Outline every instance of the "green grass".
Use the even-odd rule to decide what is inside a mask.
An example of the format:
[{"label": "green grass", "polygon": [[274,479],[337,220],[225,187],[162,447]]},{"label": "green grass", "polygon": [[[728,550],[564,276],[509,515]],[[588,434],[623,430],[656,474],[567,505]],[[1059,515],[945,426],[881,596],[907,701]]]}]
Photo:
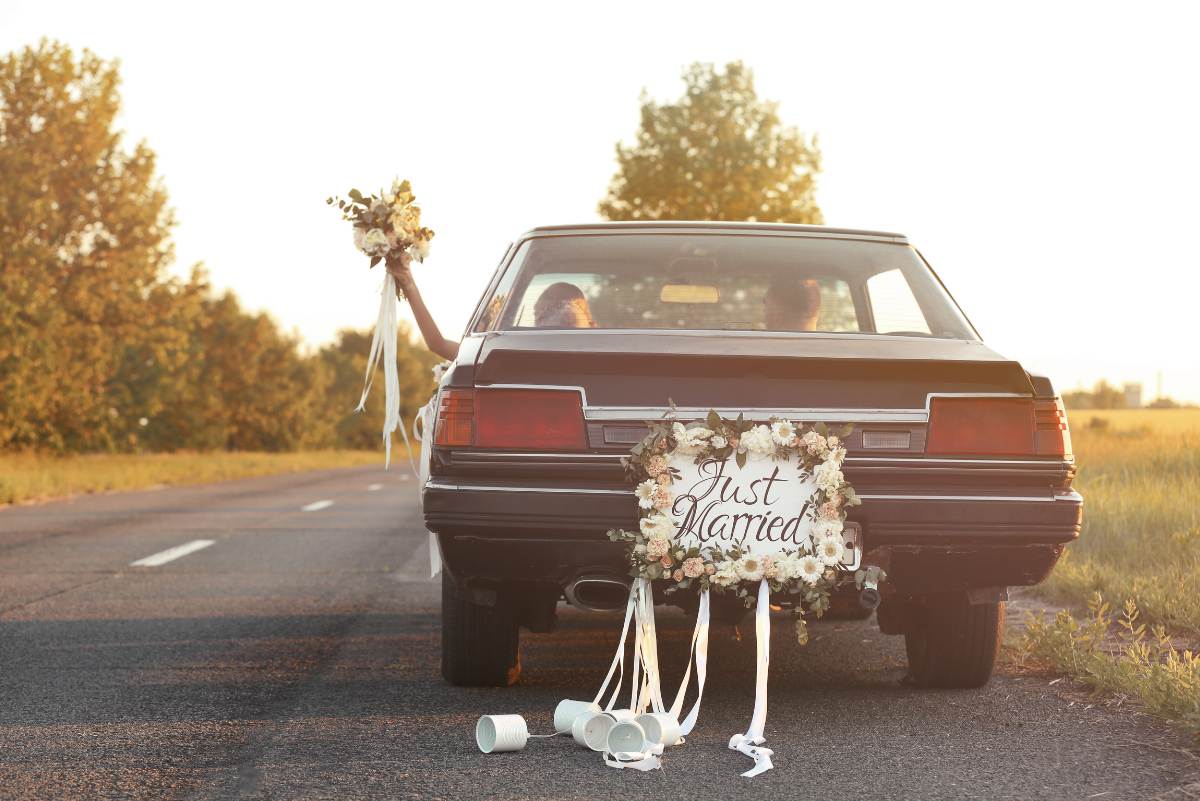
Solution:
[{"label": "green grass", "polygon": [[[1040,591],[1054,600],[1083,604],[1095,591],[1116,602],[1134,599],[1144,619],[1163,624],[1176,631],[1200,634],[1200,410],[1139,410],[1083,413],[1072,416],[1072,433],[1079,470],[1076,486],[1085,497],[1083,531]],[[1098,425],[1088,421],[1100,419],[1108,422]]]},{"label": "green grass", "polygon": [[[1070,546],[1049,580],[1036,590],[1045,597],[1079,608],[1086,602],[1089,611],[1077,620],[1070,610],[1060,611],[1053,620],[1032,619],[1016,650],[1035,657],[1101,691],[1116,692],[1136,699],[1149,711],[1173,721],[1200,738],[1200,657],[1178,643],[1195,641],[1200,634],[1200,409],[1089,411],[1071,414],[1072,434],[1079,471],[1076,486],[1084,496],[1084,523],[1080,539]],[[1124,613],[1112,615],[1109,602],[1121,605]],[[1155,626],[1148,633],[1143,619]]]},{"label": "green grass", "polygon": [[[228,452],[152,454],[106,454],[57,457],[29,454],[0,454],[0,504],[21,503],[91,493],[142,489],[162,485],[196,484],[256,476],[280,474],[359,465],[384,465],[382,451],[327,450],[290,453]],[[407,469],[403,447],[393,451],[393,465]]]}]

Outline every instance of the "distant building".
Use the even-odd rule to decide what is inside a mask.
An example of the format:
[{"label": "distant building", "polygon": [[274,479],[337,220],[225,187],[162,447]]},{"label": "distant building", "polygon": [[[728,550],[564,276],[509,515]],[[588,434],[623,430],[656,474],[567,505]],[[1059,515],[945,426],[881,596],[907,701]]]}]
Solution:
[{"label": "distant building", "polygon": [[1124,404],[1126,408],[1141,408],[1143,405],[1143,385],[1139,382],[1127,382],[1123,384]]}]

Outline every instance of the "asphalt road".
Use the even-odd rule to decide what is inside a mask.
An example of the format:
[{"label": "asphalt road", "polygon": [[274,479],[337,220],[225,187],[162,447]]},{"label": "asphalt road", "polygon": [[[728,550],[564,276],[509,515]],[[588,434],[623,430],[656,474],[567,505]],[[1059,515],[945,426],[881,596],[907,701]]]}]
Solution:
[{"label": "asphalt road", "polygon": [[[439,590],[428,577],[427,539],[416,515],[413,481],[372,467],[0,509],[0,798],[572,798],[763,798],[868,799],[1200,798],[1200,764],[1170,731],[1144,717],[1096,704],[1039,676],[1000,675],[983,691],[925,691],[905,686],[902,640],[880,635],[872,623],[829,623],[814,628],[815,642],[801,650],[783,623],[773,639],[768,745],[775,750],[776,770],[752,780],[738,777],[751,761],[725,747],[730,735],[745,729],[753,703],[754,643],[714,629],[708,686],[699,725],[685,746],[669,751],[662,772],[615,771],[565,738],[533,741],[523,753],[484,756],[474,748],[473,723],[481,713],[521,713],[535,731],[547,731],[556,701],[590,696],[608,665],[619,619],[562,609],[558,633],[525,636],[523,683],[512,689],[454,689],[438,674]],[[662,614],[659,645],[668,676],[677,676],[690,627],[681,614]],[[130,564],[199,539],[213,543],[155,567]]]}]

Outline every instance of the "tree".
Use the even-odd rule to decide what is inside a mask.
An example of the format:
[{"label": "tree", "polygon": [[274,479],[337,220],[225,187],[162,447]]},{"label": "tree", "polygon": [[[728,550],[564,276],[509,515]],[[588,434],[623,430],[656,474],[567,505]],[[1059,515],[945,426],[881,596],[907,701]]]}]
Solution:
[{"label": "tree", "polygon": [[113,125],[119,106],[117,67],[84,50],[78,61],[65,45],[43,42],[0,60],[0,173],[3,177],[0,221],[0,446],[37,447],[58,450],[94,450],[114,447],[112,420],[139,420],[139,410],[114,407],[107,392],[122,355],[113,342],[137,343],[157,322],[146,318],[146,306],[172,253],[168,234],[174,220],[154,171],[155,155],[142,143],[127,151]]},{"label": "tree", "polygon": [[815,137],[807,138],[795,128],[781,124],[776,103],[758,99],[751,71],[740,62],[732,62],[721,72],[711,64],[694,64],[684,71],[685,93],[677,103],[659,104],[642,95],[640,128],[633,146],[617,145],[618,169],[598,210],[608,220],[735,220],[820,224],[824,220],[815,198],[815,179],[820,170],[820,152]]}]

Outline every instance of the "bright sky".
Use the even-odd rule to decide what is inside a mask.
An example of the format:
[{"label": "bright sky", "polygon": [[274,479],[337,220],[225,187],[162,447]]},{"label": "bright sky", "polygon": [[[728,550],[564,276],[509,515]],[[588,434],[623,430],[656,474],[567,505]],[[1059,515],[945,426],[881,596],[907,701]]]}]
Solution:
[{"label": "bright sky", "polygon": [[459,333],[508,241],[534,225],[589,221],[615,167],[614,144],[635,134],[640,91],[668,101],[681,95],[680,71],[688,62],[743,60],[754,69],[760,96],[780,101],[784,120],[820,137],[825,163],[818,196],[829,224],[901,231],[924,251],[990,346],[1070,388],[1102,378],[1144,381],[1150,398],[1160,370],[1165,394],[1200,402],[1197,305],[1200,259],[1193,233],[1200,216],[1200,116],[1195,98],[1200,56],[1195,40],[1200,7],[1193,3],[993,3],[989,12],[977,3],[663,3],[427,4],[108,3],[35,1],[0,6],[0,51],[52,37],[122,62],[125,131],[151,145],[178,216],[178,273],[203,260],[218,287],[232,287],[250,308],[264,309],[315,346],[344,326],[368,327],[375,317],[378,279],[352,247],[348,226],[323,201],[354,186],[377,189],[397,174],[412,179],[427,223],[437,231],[431,258],[415,272],[430,306],[447,333]]}]

